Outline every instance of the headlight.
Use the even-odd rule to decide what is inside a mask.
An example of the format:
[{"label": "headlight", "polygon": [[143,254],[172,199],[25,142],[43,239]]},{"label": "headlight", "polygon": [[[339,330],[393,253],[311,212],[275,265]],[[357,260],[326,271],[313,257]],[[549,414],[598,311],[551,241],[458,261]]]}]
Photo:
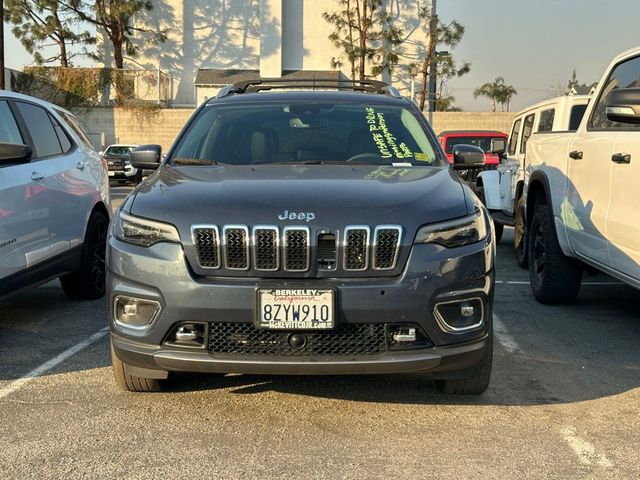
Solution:
[{"label": "headlight", "polygon": [[487,222],[482,210],[470,216],[441,223],[424,226],[420,229],[416,236],[415,243],[436,243],[448,248],[452,248],[466,245],[478,242],[487,237]]},{"label": "headlight", "polygon": [[116,238],[124,242],[147,247],[162,242],[169,242],[180,243],[180,238],[177,229],[172,225],[164,223],[136,217],[120,212],[115,222],[113,232]]}]

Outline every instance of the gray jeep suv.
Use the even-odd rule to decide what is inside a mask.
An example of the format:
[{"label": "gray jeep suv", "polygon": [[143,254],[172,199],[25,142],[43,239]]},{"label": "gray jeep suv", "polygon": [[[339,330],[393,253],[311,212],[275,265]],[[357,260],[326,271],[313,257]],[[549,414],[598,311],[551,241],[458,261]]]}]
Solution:
[{"label": "gray jeep suv", "polygon": [[[118,386],[131,391],[159,391],[172,371],[262,374],[385,374],[428,371],[438,387],[448,393],[482,393],[489,384],[492,359],[492,310],[495,253],[491,223],[485,209],[449,164],[433,132],[418,109],[394,89],[373,81],[338,86],[334,91],[272,91],[288,85],[269,80],[228,86],[194,113],[162,161],[159,146],[145,145],[130,154],[134,167],[158,169],[127,198],[111,222],[107,256],[107,284],[113,368]],[[456,153],[456,163],[483,162],[484,154],[469,147]]]}]

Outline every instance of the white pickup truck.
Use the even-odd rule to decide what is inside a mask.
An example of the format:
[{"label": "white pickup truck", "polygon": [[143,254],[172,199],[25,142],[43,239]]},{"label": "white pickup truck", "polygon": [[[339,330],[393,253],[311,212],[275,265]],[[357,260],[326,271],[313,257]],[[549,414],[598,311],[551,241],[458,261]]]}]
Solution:
[{"label": "white pickup truck", "polygon": [[484,202],[491,214],[496,226],[496,231],[501,231],[504,226],[515,226],[514,245],[517,263],[523,268],[527,268],[526,242],[525,230],[522,218],[523,207],[521,202],[525,176],[527,142],[534,133],[560,132],[576,131],[581,121],[590,98],[588,95],[572,95],[548,99],[530,106],[516,114],[513,121],[508,145],[500,165],[496,170],[487,170],[478,175],[477,187],[482,190]]},{"label": "white pickup truck", "polygon": [[532,135],[528,143],[523,197],[525,225],[527,229],[527,250],[531,285],[535,298],[542,303],[561,303],[573,301],[579,292],[584,265],[607,273],[635,287],[640,289],[640,211],[635,203],[640,176],[640,47],[616,57],[603,76],[576,132],[562,132]]}]

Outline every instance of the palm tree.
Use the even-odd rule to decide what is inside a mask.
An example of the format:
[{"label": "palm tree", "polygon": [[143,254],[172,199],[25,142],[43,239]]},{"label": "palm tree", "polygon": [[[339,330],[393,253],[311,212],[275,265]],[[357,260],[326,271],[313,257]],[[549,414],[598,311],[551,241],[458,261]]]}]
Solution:
[{"label": "palm tree", "polygon": [[510,101],[514,95],[518,95],[514,87],[510,85],[506,85],[503,77],[497,77],[495,81],[486,83],[477,88],[474,92],[474,97],[476,98],[482,96],[491,100],[492,104],[492,110],[494,113],[497,109],[498,104],[502,105],[503,111],[505,106],[509,110]]}]

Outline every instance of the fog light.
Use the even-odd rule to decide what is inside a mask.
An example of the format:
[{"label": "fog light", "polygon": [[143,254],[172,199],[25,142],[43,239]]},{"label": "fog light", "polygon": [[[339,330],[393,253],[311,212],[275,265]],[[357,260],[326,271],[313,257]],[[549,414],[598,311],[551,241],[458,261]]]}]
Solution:
[{"label": "fog light", "polygon": [[207,331],[206,324],[198,323],[183,323],[178,325],[168,337],[166,343],[175,346],[198,348],[204,348],[206,345]]},{"label": "fog light", "polygon": [[155,318],[160,310],[160,303],[156,301],[125,296],[117,296],[114,301],[114,312],[116,323],[131,328],[143,328],[152,322]]},{"label": "fog light", "polygon": [[461,333],[480,328],[484,323],[484,302],[479,298],[468,299],[437,303],[435,307],[434,314],[439,325],[442,330],[451,333]]}]

